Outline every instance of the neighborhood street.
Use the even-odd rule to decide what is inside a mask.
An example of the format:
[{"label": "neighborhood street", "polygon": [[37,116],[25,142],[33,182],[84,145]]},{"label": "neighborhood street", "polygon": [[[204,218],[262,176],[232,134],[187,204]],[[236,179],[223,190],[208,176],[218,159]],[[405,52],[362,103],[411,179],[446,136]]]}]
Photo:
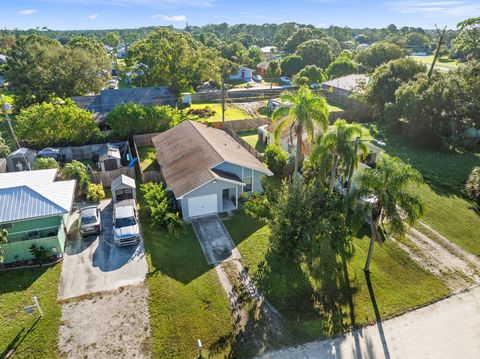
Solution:
[{"label": "neighborhood street", "polygon": [[296,347],[269,353],[260,358],[264,359],[308,359],[312,358],[373,359],[416,358],[449,359],[454,358],[475,359],[480,357],[480,286],[473,289],[403,315],[377,324],[356,330],[342,337],[315,342]]}]

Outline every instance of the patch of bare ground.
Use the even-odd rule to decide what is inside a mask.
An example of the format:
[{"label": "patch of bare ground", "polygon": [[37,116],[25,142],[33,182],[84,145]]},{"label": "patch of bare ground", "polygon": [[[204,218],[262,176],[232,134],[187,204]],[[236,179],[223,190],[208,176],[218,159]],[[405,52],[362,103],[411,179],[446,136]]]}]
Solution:
[{"label": "patch of bare ground", "polygon": [[421,222],[417,228],[411,228],[403,239],[397,239],[397,242],[401,248],[411,256],[420,266],[443,279],[452,292],[459,292],[476,284],[480,283],[480,260],[475,256],[467,252],[455,244],[451,242],[439,233],[427,225]]},{"label": "patch of bare ground", "polygon": [[139,285],[120,288],[111,292],[106,292],[90,296],[77,300],[67,301],[62,304],[62,322],[59,332],[59,347],[62,357],[71,358],[150,358],[150,331],[148,307],[148,297],[149,293],[147,285]]}]

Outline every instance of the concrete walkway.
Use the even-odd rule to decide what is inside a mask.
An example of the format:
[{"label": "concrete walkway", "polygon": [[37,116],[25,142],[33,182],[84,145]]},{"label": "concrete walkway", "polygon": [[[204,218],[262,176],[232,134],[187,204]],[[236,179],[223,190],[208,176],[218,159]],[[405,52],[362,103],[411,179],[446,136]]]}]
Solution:
[{"label": "concrete walkway", "polygon": [[446,359],[458,358],[465,359],[475,359],[480,358],[480,287],[476,287],[468,291],[451,297],[444,300],[401,316],[360,329],[341,337],[312,343],[297,347],[269,353],[260,358],[267,359],[280,359],[293,358],[297,359],[318,358],[365,359],[398,358],[415,359],[419,358]]}]

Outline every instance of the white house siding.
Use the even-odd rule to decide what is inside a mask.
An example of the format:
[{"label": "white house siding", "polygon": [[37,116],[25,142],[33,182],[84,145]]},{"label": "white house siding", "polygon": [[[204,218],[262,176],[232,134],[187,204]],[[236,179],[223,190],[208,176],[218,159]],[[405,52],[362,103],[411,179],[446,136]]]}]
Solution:
[{"label": "white house siding", "polygon": [[242,190],[242,186],[227,182],[216,180],[215,183],[213,181],[206,184],[193,191],[188,194],[184,195],[181,201],[181,209],[184,220],[189,218],[188,202],[188,198],[206,195],[211,194],[217,194],[217,208],[218,212],[223,212],[223,206],[222,193],[223,189],[226,189],[238,187],[239,196]]}]

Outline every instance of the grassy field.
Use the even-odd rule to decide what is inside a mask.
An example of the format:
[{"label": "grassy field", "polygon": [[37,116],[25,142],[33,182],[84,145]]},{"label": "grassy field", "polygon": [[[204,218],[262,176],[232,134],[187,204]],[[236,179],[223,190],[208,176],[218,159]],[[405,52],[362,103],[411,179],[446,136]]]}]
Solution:
[{"label": "grassy field", "polygon": [[[58,358],[57,345],[57,339],[61,316],[61,308],[57,301],[57,294],[61,270],[61,264],[53,267],[0,272],[0,311],[1,315],[0,336],[0,358],[4,357],[10,348],[15,349],[15,358]],[[24,307],[32,304],[31,299],[35,294],[38,298],[45,317],[39,319],[37,311],[32,315],[26,314]]]},{"label": "grassy field", "polygon": [[[452,68],[458,66],[458,62],[456,60],[452,60],[445,57],[444,57],[437,59],[436,65]],[[429,56],[411,56],[413,59],[426,65],[431,65],[434,57],[435,56],[431,55]]]},{"label": "grassy field", "polygon": [[155,148],[152,144],[151,146],[147,146],[139,147],[138,150],[140,158],[140,165],[143,172],[154,171],[156,170],[156,150]]},{"label": "grassy field", "polygon": [[266,146],[262,143],[258,141],[258,131],[256,130],[251,130],[247,131],[243,131],[238,133],[238,135],[259,152],[262,153],[265,151]]},{"label": "grassy field", "polygon": [[321,243],[320,256],[312,260],[311,264],[304,263],[298,264],[287,262],[269,250],[269,228],[254,221],[238,211],[234,219],[225,223],[243,258],[245,264],[261,290],[286,319],[297,343],[343,333],[351,327],[365,324],[394,315],[441,298],[449,293],[447,287],[438,278],[422,269],[407,256],[394,242],[388,241],[384,244],[376,246],[371,267],[371,275],[368,279],[363,271],[369,240],[367,231],[354,238],[351,250],[343,256],[335,255],[329,243]]},{"label": "grassy field", "polygon": [[[210,122],[214,122],[221,121],[222,117],[222,107],[220,103],[209,103],[207,104],[193,104],[189,107],[195,109],[203,109],[207,106],[214,111],[216,111],[214,115],[208,118],[200,119],[198,120],[204,120]],[[227,104],[225,112],[225,120],[228,121],[232,120],[247,119],[251,117],[242,109],[234,105]]]},{"label": "grassy field", "polygon": [[343,106],[339,104],[333,103],[328,103],[328,111],[331,112],[335,112],[344,111],[346,108]]},{"label": "grassy field", "polygon": [[150,289],[149,308],[151,318],[153,358],[198,358],[197,339],[201,339],[205,349],[203,354],[209,354],[214,357],[221,357],[225,350],[229,350],[228,346],[223,346],[223,338],[228,337],[233,330],[233,326],[228,309],[228,300],[217,278],[216,271],[207,264],[200,246],[191,226],[190,225],[180,239],[173,238],[155,227],[142,212],[142,227],[150,272],[148,276],[147,283]]},{"label": "grassy field", "polygon": [[464,153],[443,153],[415,148],[388,134],[385,138],[387,153],[397,156],[420,171],[424,177],[426,183],[413,189],[421,195],[426,205],[425,222],[449,239],[475,255],[480,256],[480,243],[478,236],[480,225],[480,215],[473,203],[466,198],[464,191],[464,185],[473,167],[480,166],[480,154]]}]

